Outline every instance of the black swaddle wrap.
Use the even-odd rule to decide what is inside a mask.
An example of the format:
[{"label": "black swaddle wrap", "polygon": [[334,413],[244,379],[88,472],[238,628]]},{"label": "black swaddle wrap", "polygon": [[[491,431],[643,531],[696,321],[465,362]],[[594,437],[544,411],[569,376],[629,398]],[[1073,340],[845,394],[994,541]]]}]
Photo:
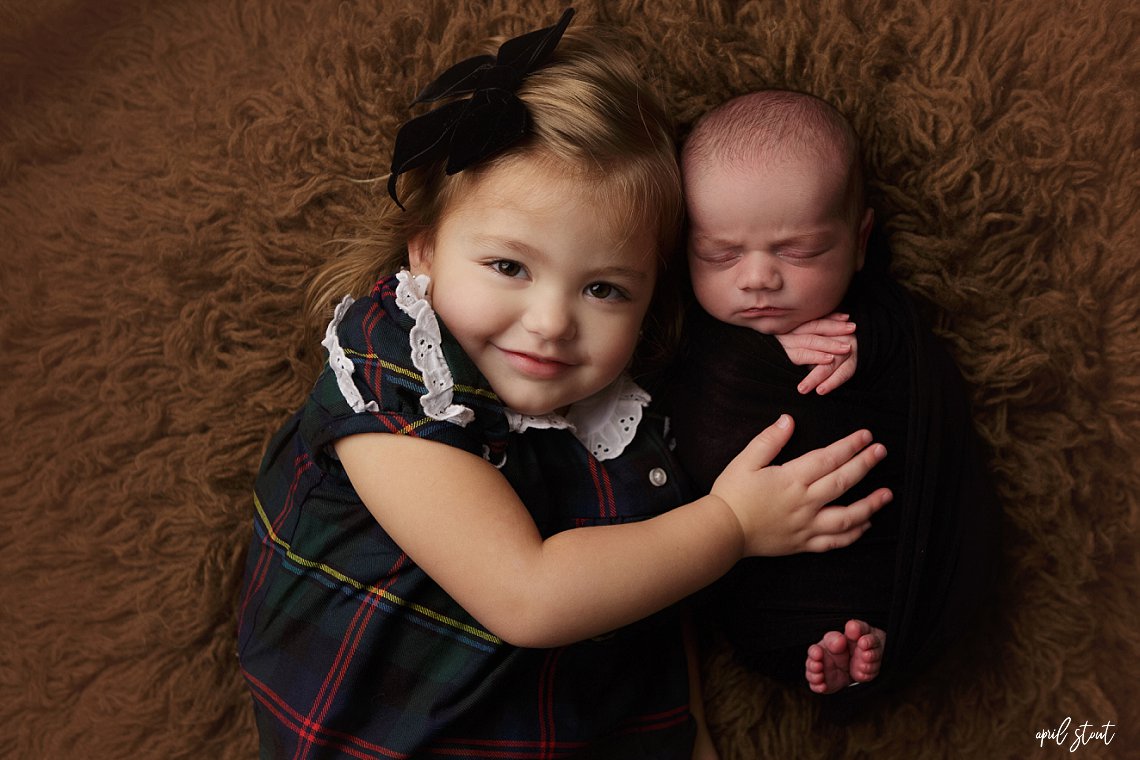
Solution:
[{"label": "black swaddle wrap", "polygon": [[806,690],[804,663],[808,646],[854,617],[887,631],[884,669],[876,681],[824,698],[839,718],[929,662],[964,625],[990,580],[998,539],[998,513],[972,425],[966,389],[951,358],[922,321],[909,294],[886,273],[885,253],[856,276],[842,307],[857,325],[858,361],[856,376],[826,396],[799,394],[795,387],[810,369],[792,365],[776,338],[720,322],[693,305],[678,360],[666,381],[666,394],[677,442],[677,455],[698,490],[705,493],[730,460],[759,432],[786,412],[795,417],[795,433],[775,462],[780,463],[829,444],[858,429],[867,427],[888,448],[888,457],[835,503],[846,505],[882,486],[891,487],[896,497],[873,518],[871,529],[852,546],[826,553],[746,559],[708,591],[702,616],[723,633],[742,662],[765,674]]}]

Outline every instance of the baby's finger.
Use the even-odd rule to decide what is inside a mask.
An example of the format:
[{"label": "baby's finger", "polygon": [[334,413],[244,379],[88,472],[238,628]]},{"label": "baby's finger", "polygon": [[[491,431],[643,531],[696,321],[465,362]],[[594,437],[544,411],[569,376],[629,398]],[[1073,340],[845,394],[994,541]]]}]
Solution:
[{"label": "baby's finger", "polygon": [[792,330],[787,334],[812,334],[826,336],[844,336],[856,332],[856,324],[845,319],[826,317],[825,318],[809,321]]},{"label": "baby's finger", "polygon": [[[820,387],[829,379],[836,370],[835,362],[828,364],[820,364],[807,374],[797,386],[798,393],[807,394]],[[821,388],[819,392],[822,394],[826,392]]]},{"label": "baby's finger", "polygon": [[807,350],[823,352],[838,355],[848,355],[852,350],[851,340],[848,336],[841,339],[815,334],[789,334],[777,336],[777,339],[789,354],[794,350]]},{"label": "baby's finger", "polygon": [[788,358],[792,363],[798,366],[817,365],[829,366],[835,363],[835,355],[823,351],[804,348],[791,348],[786,350]]},{"label": "baby's finger", "polygon": [[[824,395],[837,388],[853,377],[856,369],[856,362],[852,356],[827,368],[826,376],[818,384],[817,391],[818,395]],[[800,391],[806,393],[811,391]]]}]

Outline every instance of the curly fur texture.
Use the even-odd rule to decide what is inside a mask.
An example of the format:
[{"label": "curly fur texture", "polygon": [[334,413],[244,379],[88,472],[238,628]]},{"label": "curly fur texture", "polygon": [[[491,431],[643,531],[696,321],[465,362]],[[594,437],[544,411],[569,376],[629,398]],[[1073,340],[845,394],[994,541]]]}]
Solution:
[{"label": "curly fur texture", "polygon": [[[370,179],[384,174],[395,128],[417,88],[487,33],[518,33],[558,14],[561,4],[547,1],[339,0],[60,0],[31,4],[5,0],[0,5],[0,425],[4,429],[0,697],[0,756],[15,758],[248,758],[255,753],[251,713],[234,657],[234,602],[250,520],[250,482],[267,436],[302,398],[309,379],[299,316],[307,274],[386,196]],[[1023,758],[1065,753],[1059,746],[1040,748],[1034,734],[1064,720],[1116,723],[1113,745],[1088,745],[1087,755],[1129,757],[1140,750],[1140,616],[1134,594],[1140,579],[1136,533],[1140,503],[1140,315],[1137,19],[1134,2],[1102,0],[1054,4],[1027,0],[689,0],[582,0],[579,18],[623,26],[683,126],[724,98],[765,85],[817,92],[849,113],[865,140],[872,199],[896,253],[895,271],[929,308],[974,389],[977,426],[988,443],[1006,518],[1006,552],[996,605],[973,636],[892,703],[842,729],[819,722],[812,696],[786,693],[740,670],[722,649],[708,651],[709,719],[724,757]]]}]

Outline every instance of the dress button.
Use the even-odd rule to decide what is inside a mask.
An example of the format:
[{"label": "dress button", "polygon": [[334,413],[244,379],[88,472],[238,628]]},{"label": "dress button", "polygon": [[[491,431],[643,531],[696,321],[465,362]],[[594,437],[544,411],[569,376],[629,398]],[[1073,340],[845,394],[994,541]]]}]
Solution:
[{"label": "dress button", "polygon": [[653,486],[661,487],[668,481],[668,476],[665,470],[661,468],[653,468],[649,473],[649,480]]}]

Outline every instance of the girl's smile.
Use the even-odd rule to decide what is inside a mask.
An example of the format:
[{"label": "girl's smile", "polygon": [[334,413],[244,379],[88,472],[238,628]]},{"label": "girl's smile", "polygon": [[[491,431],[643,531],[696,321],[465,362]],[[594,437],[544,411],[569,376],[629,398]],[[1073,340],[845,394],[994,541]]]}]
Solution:
[{"label": "girl's smile", "polygon": [[520,373],[531,375],[538,379],[553,379],[572,368],[573,363],[550,357],[545,357],[524,352],[513,351],[501,348],[499,349],[516,368]]}]

